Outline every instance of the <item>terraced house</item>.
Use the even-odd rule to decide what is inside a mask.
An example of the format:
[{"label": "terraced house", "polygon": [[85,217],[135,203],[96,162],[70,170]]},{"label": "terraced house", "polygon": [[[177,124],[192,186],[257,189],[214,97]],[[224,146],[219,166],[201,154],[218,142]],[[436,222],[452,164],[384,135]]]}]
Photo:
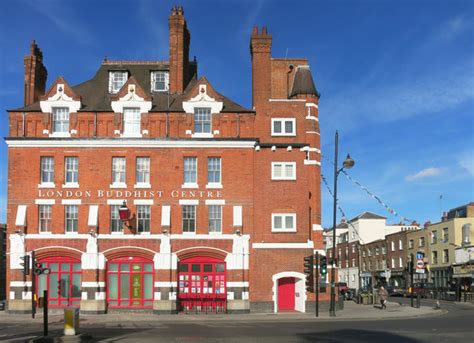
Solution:
[{"label": "terraced house", "polygon": [[[250,39],[250,55],[252,62],[252,107],[246,109],[219,92],[206,77],[198,75],[198,61],[189,59],[191,37],[182,8],[174,7],[169,18],[169,61],[103,60],[93,78],[75,86],[60,76],[46,88],[48,74],[42,52],[34,41],[25,60],[25,99],[23,107],[9,110],[9,135],[6,139],[9,156],[8,209],[8,263],[7,294],[9,311],[31,312],[31,300],[48,288],[50,307],[79,306],[83,312],[104,313],[113,308],[140,308],[162,313],[185,311],[228,312],[251,311],[310,311],[312,296],[305,291],[303,257],[322,247],[320,191],[320,137],[318,121],[318,95],[307,59],[271,58],[272,37],[265,27],[253,29]],[[49,275],[23,275],[22,258],[33,254],[43,268],[49,268]]]}]

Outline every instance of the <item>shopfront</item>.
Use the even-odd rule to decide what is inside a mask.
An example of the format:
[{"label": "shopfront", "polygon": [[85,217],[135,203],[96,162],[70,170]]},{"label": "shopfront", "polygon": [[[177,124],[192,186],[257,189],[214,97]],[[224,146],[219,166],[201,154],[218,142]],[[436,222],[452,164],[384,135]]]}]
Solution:
[{"label": "shopfront", "polygon": [[49,268],[49,274],[45,274],[37,275],[38,292],[37,293],[39,297],[43,296],[44,290],[48,290],[49,306],[53,308],[56,307],[79,306],[81,299],[81,261],[68,257],[50,257],[38,261],[42,264],[42,268]]},{"label": "shopfront", "polygon": [[110,308],[153,308],[153,261],[139,257],[124,257],[111,260],[107,265],[107,303]]},{"label": "shopfront", "polygon": [[227,295],[226,286],[226,266],[224,261],[215,258],[207,257],[192,257],[179,262],[178,271],[179,286],[178,289],[178,307],[180,311],[209,312],[225,312]]}]

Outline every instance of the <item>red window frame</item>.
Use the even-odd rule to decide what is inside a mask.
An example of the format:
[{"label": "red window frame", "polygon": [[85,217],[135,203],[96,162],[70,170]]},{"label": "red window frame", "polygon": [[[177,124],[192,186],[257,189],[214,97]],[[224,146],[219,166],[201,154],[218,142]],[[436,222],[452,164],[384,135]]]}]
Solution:
[{"label": "red window frame", "polygon": [[226,265],[225,261],[209,257],[194,257],[180,261],[178,265],[178,290],[179,308],[183,311],[196,311],[217,312],[226,311],[227,288],[226,283]]},{"label": "red window frame", "polygon": [[[154,265],[152,260],[139,257],[124,257],[122,258],[118,258],[107,262],[107,275],[106,300],[109,308],[153,308],[154,282]],[[111,298],[110,295],[109,283],[110,275],[117,275],[117,298]],[[144,298],[145,275],[152,275],[151,294],[151,298]],[[140,275],[140,290],[141,298],[133,298],[132,293],[134,290],[133,282],[136,275]],[[128,274],[129,276],[128,293],[126,297],[121,292],[121,275]],[[144,264],[151,264],[151,271],[145,271]],[[140,265],[140,270],[133,271],[133,265]],[[113,263],[118,265],[117,270],[110,270]],[[128,265],[128,271],[122,270],[121,265]]]},{"label": "red window frame", "polygon": [[[82,290],[82,269],[74,271],[72,266],[75,264],[81,266],[81,261],[70,257],[50,257],[37,261],[41,263],[43,268],[50,268],[50,274],[36,275],[36,290],[38,298],[43,296],[43,294],[39,294],[39,277],[46,277],[46,289],[48,289],[48,306],[52,308],[61,308],[74,305],[79,306],[80,305]],[[69,275],[68,296],[64,298],[61,294],[61,277],[64,273]],[[72,297],[73,293],[73,284],[72,280],[74,275],[81,275],[80,280],[79,297]],[[51,294],[50,282],[53,275],[57,275],[57,297],[52,297]],[[58,264],[58,269],[54,272],[51,268],[51,264]],[[62,270],[64,265],[69,265],[68,270]]]}]

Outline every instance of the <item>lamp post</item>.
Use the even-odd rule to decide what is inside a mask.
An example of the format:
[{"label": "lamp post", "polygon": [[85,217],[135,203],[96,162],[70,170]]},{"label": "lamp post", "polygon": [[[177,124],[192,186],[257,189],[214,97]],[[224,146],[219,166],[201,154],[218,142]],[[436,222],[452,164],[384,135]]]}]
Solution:
[{"label": "lamp post", "polygon": [[349,153],[343,163],[343,166],[338,170],[338,132],[336,129],[335,138],[335,149],[334,172],[334,184],[333,219],[333,238],[332,257],[331,280],[331,288],[330,311],[330,316],[333,317],[335,316],[335,273],[336,241],[336,220],[337,198],[337,178],[340,172],[344,169],[349,169],[353,167],[356,162],[351,158]]},{"label": "lamp post", "polygon": [[119,207],[118,211],[119,213],[119,217],[122,223],[122,224],[126,225],[128,229],[131,229],[132,227],[129,222],[130,220],[130,209],[127,207],[126,202],[127,201],[123,201],[123,204]]}]

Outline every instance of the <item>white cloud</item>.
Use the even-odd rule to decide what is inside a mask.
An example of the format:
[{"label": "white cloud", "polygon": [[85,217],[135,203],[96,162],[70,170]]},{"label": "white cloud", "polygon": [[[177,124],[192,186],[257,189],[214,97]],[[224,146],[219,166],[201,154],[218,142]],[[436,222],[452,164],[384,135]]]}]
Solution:
[{"label": "white cloud", "polygon": [[408,181],[413,181],[421,179],[425,179],[425,178],[438,176],[444,173],[446,169],[442,168],[439,168],[431,167],[422,170],[412,175],[409,175],[404,179]]},{"label": "white cloud", "polygon": [[461,152],[458,156],[457,154],[457,159],[460,166],[464,169],[472,176],[474,176],[474,152],[473,150]]}]

